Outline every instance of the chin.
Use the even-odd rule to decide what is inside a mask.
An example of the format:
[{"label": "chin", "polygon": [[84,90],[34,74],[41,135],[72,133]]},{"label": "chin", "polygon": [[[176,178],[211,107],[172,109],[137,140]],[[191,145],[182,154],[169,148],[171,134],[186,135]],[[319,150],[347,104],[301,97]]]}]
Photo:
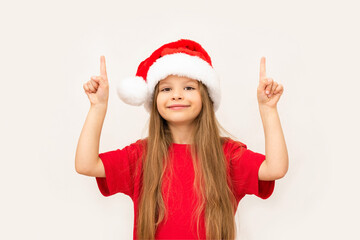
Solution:
[{"label": "chin", "polygon": [[192,118],[188,118],[180,116],[178,117],[175,116],[169,117],[168,116],[164,118],[167,122],[175,124],[187,123],[191,123],[194,119]]}]

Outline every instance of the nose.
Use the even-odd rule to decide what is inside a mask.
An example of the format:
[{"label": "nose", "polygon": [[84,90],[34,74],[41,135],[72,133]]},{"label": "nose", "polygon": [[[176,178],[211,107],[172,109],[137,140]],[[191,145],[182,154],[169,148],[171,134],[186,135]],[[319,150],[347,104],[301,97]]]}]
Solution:
[{"label": "nose", "polygon": [[178,99],[182,99],[183,98],[182,94],[180,90],[174,90],[173,93],[172,99],[174,100]]}]

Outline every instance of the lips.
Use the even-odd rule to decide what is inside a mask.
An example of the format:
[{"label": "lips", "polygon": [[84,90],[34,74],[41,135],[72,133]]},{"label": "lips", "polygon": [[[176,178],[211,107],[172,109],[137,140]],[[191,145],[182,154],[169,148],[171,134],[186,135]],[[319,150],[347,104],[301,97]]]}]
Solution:
[{"label": "lips", "polygon": [[176,105],[172,105],[167,108],[169,108],[174,110],[183,109],[189,107],[189,105],[188,105],[174,104]]},{"label": "lips", "polygon": [[176,107],[188,107],[189,105],[175,104],[170,106],[169,107],[169,108]]}]

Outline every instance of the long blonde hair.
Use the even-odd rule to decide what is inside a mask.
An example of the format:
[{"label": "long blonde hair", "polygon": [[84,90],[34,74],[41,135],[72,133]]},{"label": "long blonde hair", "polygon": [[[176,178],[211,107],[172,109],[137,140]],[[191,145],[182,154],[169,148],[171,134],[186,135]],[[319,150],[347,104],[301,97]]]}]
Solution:
[{"label": "long blonde hair", "polygon": [[[205,210],[205,221],[206,235],[207,239],[235,239],[236,233],[235,216],[235,210],[237,206],[236,200],[233,194],[231,181],[226,172],[229,166],[225,158],[222,146],[226,138],[220,137],[220,129],[230,135],[217,121],[213,107],[213,103],[210,98],[208,92],[207,87],[199,81],[199,90],[201,95],[202,105],[202,109],[197,117],[194,121],[195,125],[195,130],[193,136],[193,144],[191,144],[191,153],[193,161],[194,171],[194,182],[193,186],[198,197],[199,201],[193,214],[197,220],[197,236],[199,237],[200,214]],[[167,220],[167,212],[161,190],[164,175],[168,166],[172,169],[171,156],[169,156],[168,149],[173,141],[172,135],[165,119],[162,118],[157,109],[156,99],[159,92],[158,85],[155,86],[149,124],[149,133],[147,141],[146,153],[143,158],[142,179],[142,186],[139,201],[137,225],[137,230],[136,234],[138,239],[155,239],[155,235],[156,229],[161,222]]]}]

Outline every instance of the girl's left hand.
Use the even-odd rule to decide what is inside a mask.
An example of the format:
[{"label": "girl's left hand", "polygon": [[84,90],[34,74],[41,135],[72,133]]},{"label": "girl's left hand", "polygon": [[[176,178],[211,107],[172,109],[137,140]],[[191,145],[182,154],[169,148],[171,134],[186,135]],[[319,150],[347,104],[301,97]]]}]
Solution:
[{"label": "girl's left hand", "polygon": [[259,85],[257,89],[257,95],[259,106],[264,106],[272,108],[276,108],[278,102],[282,94],[284,89],[282,85],[276,82],[271,78],[267,78],[266,75],[265,57],[261,57],[260,68],[260,78]]}]

